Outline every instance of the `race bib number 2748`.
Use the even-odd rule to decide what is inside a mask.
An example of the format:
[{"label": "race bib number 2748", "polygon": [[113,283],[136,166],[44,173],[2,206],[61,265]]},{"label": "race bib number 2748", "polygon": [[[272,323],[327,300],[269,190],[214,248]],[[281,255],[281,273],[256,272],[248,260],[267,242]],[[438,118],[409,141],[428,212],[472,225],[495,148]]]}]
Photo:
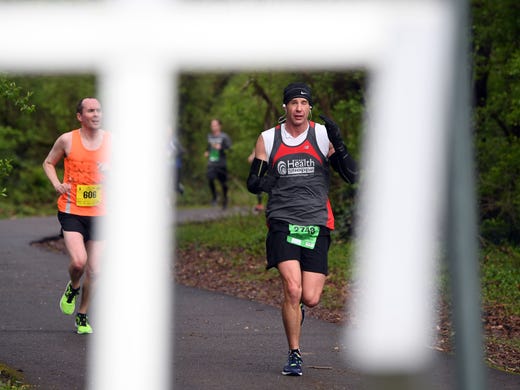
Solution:
[{"label": "race bib number 2748", "polygon": [[289,224],[289,234],[287,237],[287,242],[296,245],[306,248],[310,249],[314,249],[315,244],[320,231],[319,226],[309,225],[311,226],[305,226],[295,225]]}]

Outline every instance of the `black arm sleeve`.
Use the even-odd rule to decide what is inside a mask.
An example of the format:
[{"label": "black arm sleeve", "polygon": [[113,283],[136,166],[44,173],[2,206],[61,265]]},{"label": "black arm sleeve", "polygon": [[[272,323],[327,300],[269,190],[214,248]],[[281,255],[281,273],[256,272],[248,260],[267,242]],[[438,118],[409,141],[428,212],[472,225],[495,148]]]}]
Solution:
[{"label": "black arm sleeve", "polygon": [[346,148],[343,143],[342,147],[335,149],[335,153],[331,155],[329,159],[332,167],[339,173],[343,180],[347,182],[352,184],[357,182],[358,176],[358,171],[357,164],[354,160],[348,153]]},{"label": "black arm sleeve", "polygon": [[265,161],[255,158],[251,165],[250,173],[247,180],[247,187],[250,192],[254,194],[258,194],[263,191],[263,192],[270,193],[273,187],[274,187],[278,178],[273,175],[269,174],[268,163]]},{"label": "black arm sleeve", "polygon": [[256,194],[260,193],[260,192],[264,191],[264,176],[268,169],[268,162],[255,158],[251,164],[250,172],[247,181],[247,188],[251,193]]}]

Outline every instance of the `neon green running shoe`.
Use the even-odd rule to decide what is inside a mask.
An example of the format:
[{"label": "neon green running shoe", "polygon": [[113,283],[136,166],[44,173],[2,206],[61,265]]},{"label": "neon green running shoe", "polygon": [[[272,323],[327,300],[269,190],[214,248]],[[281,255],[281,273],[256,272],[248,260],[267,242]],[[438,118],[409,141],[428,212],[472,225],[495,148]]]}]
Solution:
[{"label": "neon green running shoe", "polygon": [[63,294],[60,300],[60,308],[63,313],[67,315],[73,315],[75,308],[76,298],[78,295],[80,289],[73,289],[70,281],[69,281]]},{"label": "neon green running shoe", "polygon": [[77,313],[75,319],[77,331],[78,334],[89,334],[93,333],[93,330],[88,321],[88,316],[85,314],[81,313]]}]

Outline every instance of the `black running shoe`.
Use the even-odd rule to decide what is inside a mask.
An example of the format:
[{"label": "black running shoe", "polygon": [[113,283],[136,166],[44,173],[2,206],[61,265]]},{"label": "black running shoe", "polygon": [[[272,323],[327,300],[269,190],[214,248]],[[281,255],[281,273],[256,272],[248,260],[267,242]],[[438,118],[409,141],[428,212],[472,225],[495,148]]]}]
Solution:
[{"label": "black running shoe", "polygon": [[282,375],[295,376],[302,376],[302,365],[303,361],[299,350],[295,350],[293,351],[289,351],[287,364],[284,367],[282,371]]}]

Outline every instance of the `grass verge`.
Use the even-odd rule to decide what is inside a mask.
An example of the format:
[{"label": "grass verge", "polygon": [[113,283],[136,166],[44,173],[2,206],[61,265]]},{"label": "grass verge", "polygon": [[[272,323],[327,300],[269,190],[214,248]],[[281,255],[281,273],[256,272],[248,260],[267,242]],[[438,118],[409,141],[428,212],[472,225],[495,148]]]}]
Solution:
[{"label": "grass verge", "polygon": [[34,388],[30,385],[24,384],[24,379],[22,373],[7,366],[1,363],[0,364],[0,390],[28,390]]}]

